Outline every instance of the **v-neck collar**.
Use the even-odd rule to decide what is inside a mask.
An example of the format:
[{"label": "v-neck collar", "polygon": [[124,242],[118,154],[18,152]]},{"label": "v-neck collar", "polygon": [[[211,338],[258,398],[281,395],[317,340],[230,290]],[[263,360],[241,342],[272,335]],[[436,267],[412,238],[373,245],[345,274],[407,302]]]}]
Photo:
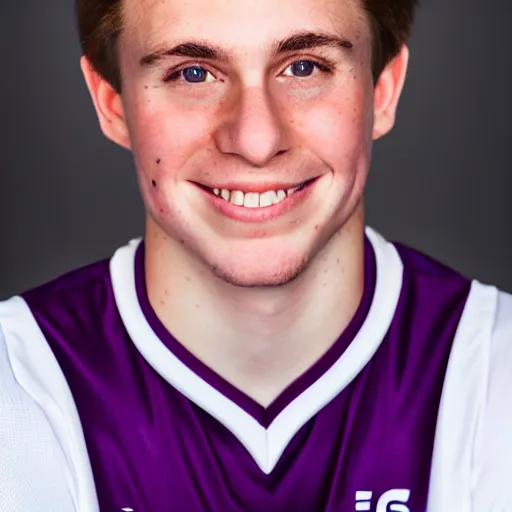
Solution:
[{"label": "v-neck collar", "polygon": [[365,237],[365,268],[364,272],[365,282],[362,299],[355,314],[342,334],[319,360],[293,382],[266,408],[244,393],[206,365],[174,338],[158,318],[149,301],[145,280],[144,259],[144,244],[143,240],[138,246],[135,255],[135,283],[138,301],[145,318],[156,335],[182,363],[249,414],[264,428],[268,428],[272,422],[288,405],[317,380],[336,362],[350,344],[362,325],[368,313],[374,295],[376,275],[374,250],[369,240]]},{"label": "v-neck collar", "polygon": [[345,331],[325,355],[291,385],[266,409],[226,381],[196,358],[166,330],[150,306],[146,291],[143,268],[143,247],[140,239],[117,251],[111,261],[111,276],[117,306],[124,324],[133,342],[146,360],[162,377],[185,396],[218,420],[238,438],[264,473],[270,474],[288,444],[301,427],[347,386],[365,366],[378,348],[388,329],[395,312],[402,284],[402,263],[395,248],[371,229],[367,228],[365,276],[367,282],[361,303],[356,314]]}]

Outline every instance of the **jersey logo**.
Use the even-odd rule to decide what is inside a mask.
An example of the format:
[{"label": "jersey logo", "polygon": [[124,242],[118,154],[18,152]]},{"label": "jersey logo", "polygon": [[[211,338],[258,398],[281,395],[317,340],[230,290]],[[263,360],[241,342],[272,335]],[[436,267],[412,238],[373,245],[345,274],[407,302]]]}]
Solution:
[{"label": "jersey logo", "polygon": [[[407,505],[410,497],[410,490],[404,489],[394,489],[386,492],[378,499],[376,507],[376,512],[411,512]],[[355,511],[358,512],[370,511],[372,507],[373,497],[373,492],[369,491],[356,491],[356,500]]]}]

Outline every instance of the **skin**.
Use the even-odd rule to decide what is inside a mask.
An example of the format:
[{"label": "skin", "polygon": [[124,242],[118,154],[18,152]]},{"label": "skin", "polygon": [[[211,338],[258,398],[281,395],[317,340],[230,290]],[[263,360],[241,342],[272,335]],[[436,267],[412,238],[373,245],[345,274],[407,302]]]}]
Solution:
[{"label": "skin", "polygon": [[[370,27],[356,0],[163,0],[125,0],[124,27],[119,50],[124,90],[119,94],[94,72],[84,56],[81,65],[105,136],[133,152],[140,188],[146,207],[146,276],[149,299],[156,313],[172,334],[204,363],[262,405],[268,406],[287,386],[315,362],[341,334],[356,311],[363,289],[364,190],[374,141],[391,130],[407,69],[408,51],[405,45],[397,58],[387,66],[376,85],[372,81]],[[212,186],[232,180],[246,184],[282,183],[297,184],[316,176],[309,195],[294,208],[272,220],[249,223],[239,222],[220,214],[194,182]],[[299,32],[321,32],[347,39],[353,48],[321,47],[275,55],[275,43]],[[221,61],[169,56],[145,66],[140,60],[153,52],[198,39],[219,48],[226,54]],[[206,82],[164,81],[180,66],[200,66],[208,71]],[[330,63],[332,70],[327,73],[314,68],[311,74],[298,77],[293,62],[306,60]]]}]

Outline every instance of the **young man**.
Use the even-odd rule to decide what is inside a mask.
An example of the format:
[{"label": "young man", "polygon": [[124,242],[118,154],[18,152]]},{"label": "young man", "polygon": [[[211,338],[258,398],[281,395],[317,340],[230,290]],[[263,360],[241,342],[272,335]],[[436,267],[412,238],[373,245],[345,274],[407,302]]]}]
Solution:
[{"label": "young man", "polygon": [[147,215],[145,238],[120,249],[110,258],[0,304],[0,510],[21,511],[339,512],[362,511],[498,512],[512,510],[512,413],[509,399],[512,382],[512,296],[470,280],[407,247],[389,243],[364,224],[363,194],[374,141],[391,130],[408,63],[407,41],[415,6],[415,0],[95,0],[76,0],[83,52],[82,68],[105,136],[133,152]]}]

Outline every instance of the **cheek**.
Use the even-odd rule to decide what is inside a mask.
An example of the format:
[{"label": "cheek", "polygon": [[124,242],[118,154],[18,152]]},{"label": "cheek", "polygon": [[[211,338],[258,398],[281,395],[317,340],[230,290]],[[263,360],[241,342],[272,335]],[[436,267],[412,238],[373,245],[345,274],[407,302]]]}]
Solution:
[{"label": "cheek", "polygon": [[313,108],[308,109],[303,119],[297,122],[301,128],[304,140],[308,141],[308,146],[325,162],[333,169],[347,169],[345,164],[352,163],[351,168],[359,160],[366,160],[371,150],[372,136],[372,107],[371,94],[361,88],[352,91],[330,96],[321,101]]},{"label": "cheek", "polygon": [[153,204],[158,205],[157,211],[166,208],[164,198],[169,187],[176,184],[182,176],[184,170],[189,169],[193,158],[201,147],[207,146],[210,136],[212,116],[186,109],[170,106],[154,95],[150,97],[141,97],[129,103],[138,107],[127,109],[127,117],[134,161],[141,188],[145,197]]},{"label": "cheek", "polygon": [[165,168],[179,170],[201,142],[207,135],[208,122],[204,117],[194,116],[192,112],[186,112],[175,109],[162,109],[157,111],[148,110],[139,113],[132,119],[131,141],[136,162],[144,167],[149,162],[154,162],[160,158],[165,164]]}]

